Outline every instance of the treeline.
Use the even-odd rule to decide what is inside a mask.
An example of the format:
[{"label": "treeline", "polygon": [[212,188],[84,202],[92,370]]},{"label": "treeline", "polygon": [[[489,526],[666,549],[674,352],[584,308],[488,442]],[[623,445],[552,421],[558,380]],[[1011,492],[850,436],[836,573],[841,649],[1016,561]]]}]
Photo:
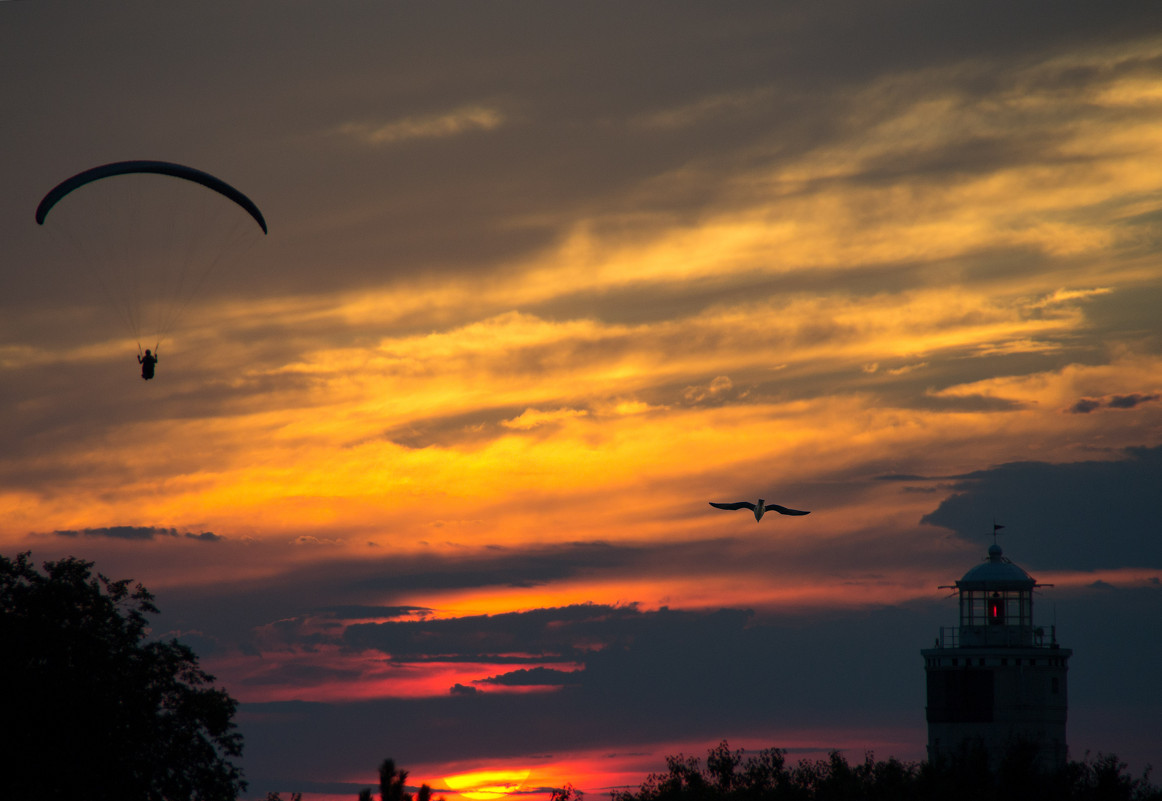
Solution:
[{"label": "treeline", "polygon": [[1018,746],[1008,751],[993,765],[985,749],[967,749],[953,757],[929,762],[876,761],[870,751],[860,763],[852,764],[838,751],[831,752],[828,758],[787,763],[785,750],[774,748],[747,755],[741,750],[731,750],[725,740],[709,751],[704,767],[698,757],[675,756],[667,757],[667,772],[651,774],[637,791],[612,792],[611,801],[1162,801],[1162,790],[1149,782],[1149,767],[1139,779],[1129,775],[1127,765],[1111,754],[1069,762],[1059,770],[1040,769],[1034,749]]},{"label": "treeline", "polygon": [[[609,801],[1162,801],[1162,790],[1149,782],[1149,767],[1140,778],[1133,778],[1114,754],[1069,762],[1059,770],[1045,771],[1039,767],[1035,747],[1016,745],[993,764],[984,748],[967,749],[951,758],[928,762],[876,761],[870,752],[854,766],[839,751],[832,751],[828,758],[787,763],[785,749],[771,748],[748,755],[742,750],[732,750],[725,739],[709,751],[704,767],[699,757],[667,756],[667,773],[651,773],[637,791],[612,791]],[[380,801],[413,801],[413,795],[403,790],[407,772],[397,769],[390,758],[380,764]],[[568,784],[552,793],[550,801],[584,801],[582,792]],[[423,784],[414,801],[431,801],[431,789]],[[370,787],[360,792],[357,801],[374,801]],[[269,793],[264,801],[283,801],[277,793]],[[301,794],[294,793],[288,801],[301,801]]]}]

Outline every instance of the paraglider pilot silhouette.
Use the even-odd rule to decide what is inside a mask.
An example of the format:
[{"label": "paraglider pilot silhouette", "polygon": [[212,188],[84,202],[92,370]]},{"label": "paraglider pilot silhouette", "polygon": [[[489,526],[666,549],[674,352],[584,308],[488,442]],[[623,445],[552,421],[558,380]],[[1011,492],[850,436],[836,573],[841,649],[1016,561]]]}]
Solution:
[{"label": "paraglider pilot silhouette", "polygon": [[158,361],[156,353],[151,353],[150,349],[145,349],[144,355],[139,354],[137,358],[142,367],[142,379],[147,380],[154,379],[155,367]]}]

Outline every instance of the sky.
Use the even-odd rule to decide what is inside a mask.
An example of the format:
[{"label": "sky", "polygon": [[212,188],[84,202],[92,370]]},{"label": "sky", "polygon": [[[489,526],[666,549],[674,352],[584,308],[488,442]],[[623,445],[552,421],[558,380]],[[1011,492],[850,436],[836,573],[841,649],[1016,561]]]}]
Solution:
[{"label": "sky", "polygon": [[[138,580],[158,596],[154,635],[180,638],[237,701],[251,797],[301,790],[310,801],[355,797],[387,756],[451,801],[482,785],[539,799],[567,782],[588,794],[639,784],[671,754],[701,755],[724,738],[735,748],[925,758],[923,648],[958,615],[947,587],[985,558],[996,522],[1005,554],[1041,582],[1033,614],[1069,649],[1070,756],[1115,752],[1136,772],[1161,763],[1162,549],[1156,503],[1162,476],[1162,9],[1154,2],[807,2],[673,3],[115,2],[4,1],[0,14],[0,554],[88,558],[105,576]],[[157,231],[110,186],[90,184],[35,223],[36,204],[58,182],[92,166],[134,158],[181,162],[221,177],[260,206],[270,231],[202,249],[214,221],[169,240],[181,263],[148,248],[143,271],[120,289],[98,263],[104,247]],[[156,379],[140,380],[135,337],[118,304],[143,285],[147,311],[170,271],[207,270],[161,342]],[[762,518],[707,504],[761,498],[812,514]],[[172,180],[145,176],[142,215],[170,208],[150,199]],[[206,190],[196,197],[217,212],[230,204]]]}]

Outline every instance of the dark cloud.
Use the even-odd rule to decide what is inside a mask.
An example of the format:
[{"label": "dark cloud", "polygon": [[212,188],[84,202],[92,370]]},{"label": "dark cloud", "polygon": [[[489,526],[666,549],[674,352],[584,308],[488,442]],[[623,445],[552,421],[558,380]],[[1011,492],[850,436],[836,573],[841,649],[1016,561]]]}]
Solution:
[{"label": "dark cloud", "polygon": [[246,687],[261,686],[313,685],[325,682],[354,682],[363,678],[363,671],[356,669],[348,669],[318,665],[312,665],[289,662],[275,663],[260,673],[242,679],[240,685]]},{"label": "dark cloud", "polygon": [[1134,393],[1134,394],[1122,396],[1116,395],[1109,400],[1108,405],[1110,408],[1121,409],[1131,409],[1142,403],[1156,401],[1161,397],[1157,394],[1144,394]]},{"label": "dark cloud", "polygon": [[1087,414],[1101,407],[1103,403],[1099,400],[1083,398],[1070,407],[1069,411],[1078,414]]},{"label": "dark cloud", "polygon": [[575,683],[577,679],[576,671],[565,671],[542,667],[537,667],[530,669],[521,669],[478,680],[477,683],[483,684],[507,686],[557,686]]},{"label": "dark cloud", "polygon": [[[1069,142],[1069,136],[1048,126],[1044,130],[1033,132],[1025,130],[1019,135],[1014,132],[1008,136],[969,136],[943,141],[920,150],[901,150],[866,161],[858,174],[849,179],[856,183],[879,184],[895,184],[902,180],[947,181],[957,178],[989,174],[994,171],[1032,164],[1058,167],[1080,161],[1075,155],[1058,155],[1058,147]],[[963,97],[964,102],[972,102],[971,98]]]},{"label": "dark cloud", "polygon": [[[722,538],[646,545],[595,542],[513,548],[467,548],[436,554],[386,554],[372,558],[330,560],[293,568],[269,577],[210,585],[169,588],[162,606],[163,625],[174,630],[203,628],[201,621],[215,619],[218,645],[257,653],[269,647],[308,648],[341,641],[349,648],[377,648],[401,660],[423,660],[440,653],[445,661],[490,660],[515,664],[536,663],[539,654],[559,654],[561,659],[572,658],[581,641],[577,632],[599,631],[601,619],[621,620],[629,632],[639,618],[633,606],[611,610],[569,607],[567,624],[553,613],[500,615],[455,619],[428,619],[428,609],[389,602],[436,590],[482,590],[494,587],[536,587],[572,580],[616,581],[648,574],[660,581],[694,575],[744,573],[777,579],[791,571],[847,572],[852,575],[897,568],[904,562],[926,566],[934,556],[922,529],[917,529],[907,552],[901,556],[899,540],[885,542],[871,536],[860,550],[839,555],[815,547],[810,540]],[[698,501],[696,507],[710,514],[722,514]],[[249,547],[230,539],[224,548]],[[524,651],[504,646],[521,641]]]},{"label": "dark cloud", "polygon": [[[1162,306],[1162,285],[1153,283],[1130,286],[1120,290],[1094,296],[1086,300],[1085,307],[1087,326],[1095,340],[1105,342],[1127,339],[1133,340],[1135,349],[1148,354],[1162,353],[1162,338],[1158,331],[1158,311]],[[1124,247],[1128,255],[1135,255],[1153,265],[1162,246],[1162,223],[1151,221],[1124,225],[1128,230],[1120,231],[1127,241]],[[1157,387],[1145,387],[1152,392]],[[1085,351],[1073,351],[1081,355]]]},{"label": "dark cloud", "polygon": [[465,555],[456,559],[426,558],[422,557],[406,560],[408,570],[394,569],[387,573],[370,570],[352,582],[354,587],[364,590],[403,592],[416,589],[454,589],[496,587],[530,587],[603,569],[613,569],[636,563],[649,549],[627,545],[594,542],[590,543],[573,543],[529,549],[493,549]]},{"label": "dark cloud", "polygon": [[993,519],[1006,525],[1005,538],[1019,551],[1046,568],[1087,570],[1123,567],[1162,568],[1162,537],[1158,536],[1157,492],[1162,485],[1162,447],[1139,447],[1126,449],[1117,460],[1055,464],[1019,461],[960,476],[953,486],[954,492],[936,510],[922,518],[923,523],[948,528],[965,541],[983,542]]},{"label": "dark cloud", "polygon": [[210,532],[201,532],[197,534],[187,532],[182,535],[186,538],[210,542],[217,542],[223,540],[223,536]]},{"label": "dark cloud", "polygon": [[386,439],[399,445],[413,449],[419,449],[431,446],[467,446],[489,440],[509,431],[501,426],[501,421],[519,416],[527,408],[522,405],[479,409],[467,413],[417,419],[383,433]]},{"label": "dark cloud", "polygon": [[223,541],[223,537],[212,532],[203,532],[197,533],[187,532],[181,533],[175,528],[144,527],[134,526],[113,526],[111,527],[89,528],[77,530],[55,530],[53,534],[64,537],[98,537],[134,541],[150,541],[160,538],[183,538],[206,542],[216,542]]},{"label": "dark cloud", "polygon": [[1127,395],[1114,395],[1107,398],[1082,398],[1067,410],[1073,413],[1086,414],[1101,408],[1117,409],[1121,410],[1134,408],[1143,403],[1158,401],[1162,396],[1153,393],[1149,394],[1135,393]]},{"label": "dark cloud", "polygon": [[322,614],[339,619],[380,619],[410,617],[421,617],[431,614],[434,610],[425,607],[407,606],[346,605],[342,606],[323,607],[318,611]]},{"label": "dark cloud", "polygon": [[921,398],[916,398],[915,408],[925,408],[935,411],[960,412],[1004,412],[1015,411],[1026,408],[1026,404],[1020,401],[992,396],[975,395],[951,395],[947,396],[931,395]]},{"label": "dark cloud", "polygon": [[[218,620],[220,640],[238,647],[255,650],[255,632],[288,644],[317,642],[318,633],[308,624],[315,616],[339,621],[399,618],[380,630],[371,622],[365,632],[391,632],[390,637],[403,637],[417,629],[408,625],[422,622],[427,610],[420,607],[383,603],[396,598],[404,599],[418,591],[540,586],[556,581],[596,574],[615,575],[640,573],[645,562],[679,565],[690,559],[704,559],[701,549],[649,547],[593,542],[514,549],[477,547],[444,554],[387,554],[369,559],[333,560],[297,567],[267,578],[199,587],[173,587],[161,609],[168,628],[198,628],[198,621],[208,618]],[[662,550],[671,551],[665,561],[657,557]],[[705,546],[722,549],[721,542]],[[418,656],[424,650],[412,649]]]},{"label": "dark cloud", "polygon": [[344,645],[355,650],[374,649],[390,655],[394,661],[407,661],[417,658],[470,656],[475,659],[521,654],[523,659],[551,659],[571,661],[592,650],[613,644],[606,637],[619,641],[631,638],[646,619],[636,606],[616,607],[588,604],[562,608],[418,621],[355,624],[348,627],[343,636]]}]

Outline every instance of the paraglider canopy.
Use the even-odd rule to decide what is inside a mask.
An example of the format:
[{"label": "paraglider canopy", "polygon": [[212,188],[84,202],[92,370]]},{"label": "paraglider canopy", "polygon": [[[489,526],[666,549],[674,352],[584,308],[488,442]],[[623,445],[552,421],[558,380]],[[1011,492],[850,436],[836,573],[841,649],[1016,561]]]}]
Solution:
[{"label": "paraglider canopy", "polygon": [[150,173],[167,175],[195,182],[221,194],[238,204],[258,223],[264,234],[268,233],[267,225],[261,211],[248,197],[230,185],[210,174],[190,167],[163,161],[136,160],[111,163],[86,170],[63,181],[47,193],[38,206],[35,214],[37,223],[43,225],[48,212],[64,197],[81,186],[103,178],[134,173]]}]

